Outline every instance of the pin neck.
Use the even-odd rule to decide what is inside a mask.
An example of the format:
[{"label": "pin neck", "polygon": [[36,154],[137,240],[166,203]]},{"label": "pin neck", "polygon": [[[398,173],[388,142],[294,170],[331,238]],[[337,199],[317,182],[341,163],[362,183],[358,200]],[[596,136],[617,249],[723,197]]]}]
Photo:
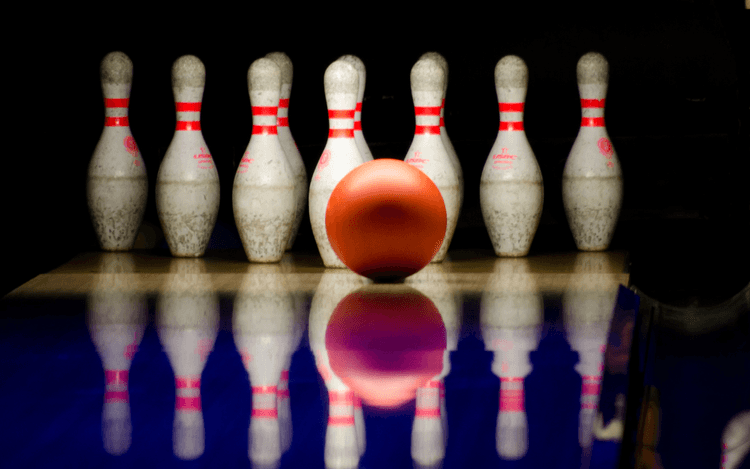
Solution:
[{"label": "pin neck", "polygon": [[329,123],[329,138],[354,138],[354,125],[355,109],[333,109],[328,111]]},{"label": "pin neck", "polygon": [[179,101],[175,103],[177,118],[176,127],[175,131],[201,131],[200,120],[200,114],[202,103],[200,102],[183,102]]}]

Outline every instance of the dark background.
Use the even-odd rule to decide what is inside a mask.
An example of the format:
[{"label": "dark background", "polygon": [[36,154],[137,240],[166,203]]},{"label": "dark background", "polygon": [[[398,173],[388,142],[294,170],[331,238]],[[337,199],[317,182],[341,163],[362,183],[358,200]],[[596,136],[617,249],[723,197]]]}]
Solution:
[{"label": "dark background", "polygon": [[[222,10],[210,6],[162,17],[145,10],[95,11],[85,19],[70,14],[32,25],[6,48],[6,116],[11,118],[4,140],[11,143],[4,170],[3,198],[7,208],[2,241],[8,255],[1,294],[81,253],[99,249],[87,212],[85,184],[89,160],[103,129],[104,110],[99,78],[99,63],[109,51],[123,50],[135,64],[130,111],[131,129],[145,160],[149,178],[149,197],[144,224],[157,232],[146,248],[164,254],[153,192],[159,165],[173,136],[175,119],[170,80],[172,62],[185,53],[198,56],[208,69],[202,114],[203,134],[218,168],[222,188],[220,213],[211,248],[240,248],[232,214],[231,191],[235,171],[249,140],[252,123],[246,73],[252,61],[278,49],[287,53],[295,66],[290,108],[290,127],[302,154],[310,178],[326,141],[328,124],[322,78],[327,65],[343,54],[359,55],[368,70],[361,127],[375,157],[403,158],[413,138],[414,120],[409,79],[410,69],[423,52],[438,51],[449,63],[449,83],[446,101],[446,127],[462,164],[465,180],[465,201],[451,249],[492,250],[479,208],[479,179],[497,132],[498,116],[493,74],[496,61],[510,53],[524,58],[530,71],[524,127],[544,176],[545,200],[543,217],[531,253],[576,250],[565,217],[561,197],[561,174],[581,121],[575,69],[578,58],[588,51],[600,51],[611,64],[605,121],[623,168],[625,194],[621,217],[611,248],[631,252],[633,283],[655,298],[677,305],[714,303],[733,295],[750,281],[750,168],[748,128],[748,14],[742,1],[630,1],[615,13],[594,2],[548,9],[540,5],[515,6],[423,5],[423,11],[393,10],[345,11],[326,6],[302,14],[286,3],[268,12],[244,5]],[[294,250],[317,251],[308,221],[304,221]]]}]

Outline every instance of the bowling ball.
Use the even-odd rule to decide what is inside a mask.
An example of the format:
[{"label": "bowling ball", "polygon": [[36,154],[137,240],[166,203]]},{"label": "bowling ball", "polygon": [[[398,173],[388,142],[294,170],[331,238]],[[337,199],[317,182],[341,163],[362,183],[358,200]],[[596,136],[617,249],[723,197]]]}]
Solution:
[{"label": "bowling ball", "polygon": [[383,409],[399,408],[416,397],[416,391],[434,377],[441,373],[446,345],[446,332],[443,320],[433,302],[415,289],[404,285],[380,285],[374,284],[351,293],[339,302],[331,316],[326,331],[325,342],[331,369],[364,403]]},{"label": "bowling ball", "polygon": [[427,175],[403,161],[392,159],[377,159],[363,164],[350,171],[334,188],[326,208],[326,229],[331,246],[342,262],[354,272],[377,281],[392,281],[414,274],[430,262],[439,249],[445,234],[447,219],[444,201],[437,187]]}]

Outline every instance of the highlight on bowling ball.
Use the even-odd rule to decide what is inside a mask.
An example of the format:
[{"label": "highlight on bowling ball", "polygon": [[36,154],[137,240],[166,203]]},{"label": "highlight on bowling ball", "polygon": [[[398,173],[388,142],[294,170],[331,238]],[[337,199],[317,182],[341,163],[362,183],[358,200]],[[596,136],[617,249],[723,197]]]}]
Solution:
[{"label": "highlight on bowling ball", "polygon": [[443,370],[444,352],[447,346],[445,324],[434,303],[420,292],[405,285],[385,285],[371,284],[348,295],[340,301],[330,317],[325,336],[325,346],[328,353],[331,371],[368,405],[384,409],[396,409],[416,398],[416,391]]},{"label": "highlight on bowling ball", "polygon": [[445,234],[447,219],[445,204],[437,186],[420,170],[400,160],[390,159],[376,159],[363,164],[350,171],[335,187],[330,197],[326,211],[326,229],[331,246],[342,262],[354,272],[376,281],[394,281],[416,273],[429,263],[439,249]]}]

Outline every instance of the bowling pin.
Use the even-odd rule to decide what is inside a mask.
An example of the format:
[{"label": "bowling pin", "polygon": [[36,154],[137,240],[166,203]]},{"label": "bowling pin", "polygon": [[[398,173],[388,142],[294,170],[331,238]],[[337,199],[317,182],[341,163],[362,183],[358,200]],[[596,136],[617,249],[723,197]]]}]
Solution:
[{"label": "bowling pin", "polygon": [[497,256],[517,257],[527,255],[540,221],[543,203],[543,186],[540,168],[526,137],[523,124],[523,113],[528,81],[528,70],[523,60],[513,55],[501,58],[495,69],[495,84],[499,103],[500,119],[499,132],[484,166],[480,186],[480,204],[484,220]]},{"label": "bowling pin", "polygon": [[750,453],[750,409],[739,413],[732,418],[724,429],[722,436],[722,452],[721,469],[739,469]]},{"label": "bowling pin", "polygon": [[284,365],[291,357],[297,318],[292,295],[277,264],[267,265],[251,265],[244,276],[235,301],[232,324],[234,340],[250,379],[252,398],[252,407],[249,431],[249,457],[253,464],[268,467],[278,465],[282,452],[278,406],[278,386]]},{"label": "bowling pin", "polygon": [[125,251],[132,248],[145,211],[148,185],[145,164],[130,129],[128,115],[128,109],[133,73],[132,61],[123,52],[111,52],[103,59],[100,68],[101,81],[105,105],[105,126],[91,159],[88,170],[87,185],[87,197],[90,215],[101,249],[108,251]]},{"label": "bowling pin", "polygon": [[205,436],[200,389],[201,385],[201,375],[214,345],[218,331],[219,319],[219,306],[218,297],[213,288],[203,259],[172,259],[170,263],[170,271],[164,287],[157,300],[156,323],[157,334],[174,372],[176,388],[175,409],[173,428],[173,453],[179,458],[185,460],[195,459],[203,454],[205,445]]},{"label": "bowling pin", "polygon": [[448,135],[444,124],[445,102],[445,98],[447,93],[448,79],[448,72],[449,72],[447,60],[440,54],[436,52],[429,52],[422,55],[420,58],[431,58],[438,61],[445,71],[445,80],[440,110],[440,135],[444,145],[449,155],[459,180],[459,214],[461,209],[464,197],[464,179],[462,169],[456,152]]},{"label": "bowling pin", "polygon": [[95,275],[92,289],[87,302],[87,321],[91,337],[103,364],[105,379],[104,403],[102,413],[102,434],[105,451],[113,455],[121,455],[130,448],[132,433],[128,388],[129,380],[129,370],[134,356],[143,337],[148,313],[146,297],[139,289],[131,275],[135,270],[132,255],[125,253],[104,253],[100,260],[99,273]]},{"label": "bowling pin", "polygon": [[[439,390],[440,418],[443,446],[447,444],[448,435],[444,380],[451,371],[450,353],[456,351],[461,327],[462,300],[459,293],[449,286],[445,268],[442,264],[430,264],[405,280],[406,285],[413,287],[429,298],[437,308],[442,318],[446,331],[446,348],[443,359],[443,368],[440,374],[432,378],[428,386],[435,387]],[[412,435],[412,453],[414,453],[414,429]]]},{"label": "bowling pin", "polygon": [[253,128],[250,141],[235,175],[232,199],[235,219],[246,255],[251,262],[279,262],[286,248],[294,221],[296,203],[292,171],[277,134],[277,111],[281,86],[281,71],[273,60],[263,57],[253,62],[248,72],[248,84],[253,116]]},{"label": "bowling pin", "polygon": [[307,175],[303,160],[290,130],[288,120],[288,112],[293,73],[292,63],[288,56],[282,52],[272,52],[265,56],[274,61],[281,71],[281,91],[278,108],[277,121],[277,130],[279,139],[292,171],[294,183],[294,192],[296,204],[294,220],[290,237],[285,250],[289,250],[292,248],[307,207],[308,187]]},{"label": "bowling pin", "polygon": [[367,144],[362,131],[361,124],[361,118],[362,104],[364,95],[366,76],[366,70],[364,64],[361,59],[353,55],[346,55],[339,58],[339,60],[343,60],[351,64],[357,70],[359,80],[358,95],[355,112],[354,123],[354,135],[356,144],[365,162],[373,160],[373,156]]},{"label": "bowling pin", "polygon": [[534,276],[530,271],[527,258],[512,259],[502,258],[497,260],[483,292],[480,307],[480,323],[486,350],[493,351],[492,371],[500,380],[499,408],[496,431],[496,449],[500,457],[506,460],[518,460],[526,455],[528,448],[528,426],[525,408],[524,380],[531,373],[530,353],[537,348],[540,340],[544,313],[543,300]]},{"label": "bowling pin", "polygon": [[592,52],[582,56],[577,65],[577,76],[582,108],[582,120],[580,129],[564,167],[563,178],[563,202],[567,218],[578,249],[584,251],[602,251],[609,247],[618,219],[622,201],[623,185],[621,167],[616,153],[606,130],[603,117],[609,74],[608,61],[600,54]]},{"label": "bowling pin", "polygon": [[590,448],[592,444],[594,420],[598,409],[599,397],[604,366],[604,356],[610,323],[614,309],[619,285],[618,279],[608,273],[612,272],[609,256],[605,253],[590,252],[581,252],[576,255],[573,272],[562,296],[563,316],[568,341],[572,349],[579,354],[579,360],[574,369],[582,376],[582,385],[580,399],[579,428],[579,443],[584,450]]},{"label": "bowling pin", "polygon": [[415,107],[416,123],[414,138],[404,161],[423,171],[437,186],[445,203],[447,218],[446,231],[442,244],[431,262],[440,262],[444,260],[457,223],[459,212],[459,182],[456,172],[440,136],[439,118],[445,79],[445,72],[436,59],[422,58],[411,69],[411,88]]},{"label": "bowling pin", "polygon": [[364,162],[355,142],[353,126],[359,81],[356,69],[346,61],[338,60],[327,67],[324,77],[325,93],[329,119],[329,133],[327,143],[314,171],[309,191],[309,213],[314,236],[323,261],[326,267],[346,268],[345,264],[341,261],[331,247],[326,230],[325,218],[328,201],[333,190],[340,180],[356,167]]},{"label": "bowling pin", "polygon": [[178,257],[199,257],[204,254],[218,215],[220,193],[218,173],[211,155],[201,133],[200,120],[201,103],[205,84],[205,66],[196,56],[187,55],[178,59],[172,66],[172,84],[177,116],[176,130],[159,169],[156,185],[156,202],[159,219],[172,255]]}]

